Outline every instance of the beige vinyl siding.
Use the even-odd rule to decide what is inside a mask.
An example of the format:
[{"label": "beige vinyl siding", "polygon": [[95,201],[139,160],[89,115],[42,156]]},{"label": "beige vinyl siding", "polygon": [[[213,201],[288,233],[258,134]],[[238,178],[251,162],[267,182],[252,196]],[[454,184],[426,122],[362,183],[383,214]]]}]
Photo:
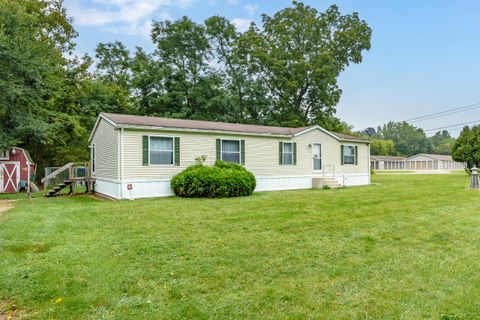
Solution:
[{"label": "beige vinyl siding", "polygon": [[[319,130],[314,130],[294,138],[293,141],[297,141],[297,163],[306,173],[311,173],[313,169],[312,158],[312,150],[307,148],[309,144],[318,143],[322,143],[322,166],[324,167],[334,165],[346,174],[357,173],[369,173],[369,151],[368,144],[364,143],[357,143],[340,141]],[[349,145],[358,147],[358,164],[349,164],[341,165],[341,145]]]},{"label": "beige vinyl siding", "polygon": [[90,144],[95,145],[95,152],[96,156],[95,163],[95,172],[94,176],[98,178],[103,178],[117,180],[119,177],[118,171],[119,161],[119,131],[114,128],[114,126],[102,118],[101,117]]},{"label": "beige vinyl siding", "polygon": [[[206,165],[213,165],[216,159],[216,139],[245,139],[245,167],[257,176],[276,176],[309,175],[313,174],[312,150],[308,148],[309,144],[322,143],[322,165],[335,165],[346,173],[365,173],[369,171],[368,148],[367,143],[343,143],[319,130],[315,130],[291,139],[287,138],[253,136],[245,135],[234,135],[215,133],[196,133],[154,130],[150,131],[128,129],[123,132],[124,161],[124,179],[128,180],[143,179],[164,179],[169,178],[189,166],[195,164],[195,158],[203,155],[207,156]],[[176,137],[180,137],[180,166],[164,165],[157,165],[143,166],[142,155],[142,139],[143,135],[150,135]],[[279,165],[279,145],[280,141],[297,143],[297,165]],[[358,146],[358,165],[341,165],[340,156],[340,148],[341,144]]]}]

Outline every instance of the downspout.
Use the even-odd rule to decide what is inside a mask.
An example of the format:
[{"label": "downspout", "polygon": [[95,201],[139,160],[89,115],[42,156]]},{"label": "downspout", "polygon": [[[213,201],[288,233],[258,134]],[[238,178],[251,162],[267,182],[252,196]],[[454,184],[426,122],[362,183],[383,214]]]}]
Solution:
[{"label": "downspout", "polygon": [[368,184],[371,184],[371,163],[370,152],[370,148],[371,144],[369,142],[368,145],[368,167],[367,165],[368,171]]},{"label": "downspout", "polygon": [[120,150],[119,155],[120,159],[120,168],[119,172],[120,176],[120,199],[123,199],[123,190],[124,170],[124,158],[123,151],[124,153],[123,140],[124,130],[122,127],[120,130],[120,144],[119,146]]},{"label": "downspout", "polygon": [[30,164],[28,160],[26,161],[27,167],[27,193],[29,197],[30,198],[31,198],[31,194],[30,185],[31,181],[30,176]]}]

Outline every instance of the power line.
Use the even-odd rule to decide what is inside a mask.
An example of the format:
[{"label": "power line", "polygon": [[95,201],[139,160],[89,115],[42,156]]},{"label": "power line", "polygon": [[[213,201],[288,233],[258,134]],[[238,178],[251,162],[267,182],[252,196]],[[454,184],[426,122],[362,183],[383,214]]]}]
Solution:
[{"label": "power line", "polygon": [[407,122],[414,123],[438,118],[455,114],[463,112],[469,111],[480,108],[480,105],[475,105],[468,108],[463,109],[459,110],[446,112],[442,114],[432,116],[423,118],[421,119],[411,121],[407,121]]},{"label": "power line", "polygon": [[474,121],[466,122],[453,125],[445,126],[436,128],[428,129],[424,130],[425,132],[439,130],[456,127],[459,127],[471,124],[475,124],[480,123],[480,120],[476,120]]},{"label": "power line", "polygon": [[406,122],[417,122],[427,120],[444,116],[448,115],[462,112],[472,110],[478,108],[480,108],[480,103],[475,103],[469,105],[458,107],[430,114],[425,115],[404,120]]}]

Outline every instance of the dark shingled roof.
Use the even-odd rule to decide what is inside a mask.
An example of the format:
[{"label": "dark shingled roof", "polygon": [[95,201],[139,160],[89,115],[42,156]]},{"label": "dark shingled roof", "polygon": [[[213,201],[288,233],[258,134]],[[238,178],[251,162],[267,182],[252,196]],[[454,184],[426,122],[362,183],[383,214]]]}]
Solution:
[{"label": "dark shingled roof", "polygon": [[[145,126],[167,128],[173,128],[203,130],[209,130],[242,133],[262,134],[283,135],[291,136],[316,126],[296,128],[268,126],[243,124],[196,120],[179,119],[145,116],[105,113],[101,113],[101,115],[115,123],[120,125]],[[341,140],[350,140],[368,142],[368,140],[361,138],[332,132],[332,134],[339,138]]]},{"label": "dark shingled roof", "polygon": [[369,142],[369,140],[364,138],[350,135],[343,134],[341,133],[332,132],[333,134],[341,139],[346,140],[356,140],[360,141]]}]

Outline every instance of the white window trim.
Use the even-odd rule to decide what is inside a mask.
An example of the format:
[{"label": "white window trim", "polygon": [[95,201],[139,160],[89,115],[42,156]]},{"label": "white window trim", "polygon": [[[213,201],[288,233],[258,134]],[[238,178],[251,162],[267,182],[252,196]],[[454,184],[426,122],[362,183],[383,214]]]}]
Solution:
[{"label": "white window trim", "polygon": [[[323,144],[319,142],[314,142],[316,143],[312,143],[312,171],[315,172],[321,172],[323,169]],[[318,170],[314,168],[313,149],[314,145],[320,145],[320,155],[321,165],[321,169]]]},{"label": "white window trim", "polygon": [[343,160],[342,158],[343,165],[351,166],[355,166],[356,161],[355,154],[355,145],[343,145],[343,148],[350,147],[354,148],[353,149],[353,163],[346,163],[345,160],[345,148],[343,151]]},{"label": "white window trim", "polygon": [[[175,166],[175,160],[176,162],[175,155],[175,136],[155,135],[148,135],[148,165],[151,166],[171,167]],[[172,140],[172,164],[152,164],[151,161],[151,139],[152,137],[163,138],[171,138]],[[168,150],[161,150],[164,151],[170,151]]]},{"label": "white window trim", "polygon": [[[293,147],[294,143],[295,142],[291,141],[286,142],[282,141],[282,165],[290,166],[291,164],[293,167],[294,163],[294,152]],[[292,160],[290,164],[286,164],[285,161],[285,155],[286,153],[290,153],[292,156]],[[291,144],[291,152],[285,152],[285,144]]]},{"label": "white window trim", "polygon": [[[223,141],[238,141],[239,147],[238,156],[239,154],[239,162],[235,164],[242,165],[242,159],[241,140],[243,139],[220,139],[220,156],[221,160],[226,162],[228,161],[223,160]],[[226,153],[230,153],[235,154],[238,152],[234,152],[226,151]],[[228,162],[231,163],[235,163],[233,162]]]},{"label": "white window trim", "polygon": [[8,160],[9,158],[10,153],[8,149],[4,154],[0,154],[0,160]]}]

